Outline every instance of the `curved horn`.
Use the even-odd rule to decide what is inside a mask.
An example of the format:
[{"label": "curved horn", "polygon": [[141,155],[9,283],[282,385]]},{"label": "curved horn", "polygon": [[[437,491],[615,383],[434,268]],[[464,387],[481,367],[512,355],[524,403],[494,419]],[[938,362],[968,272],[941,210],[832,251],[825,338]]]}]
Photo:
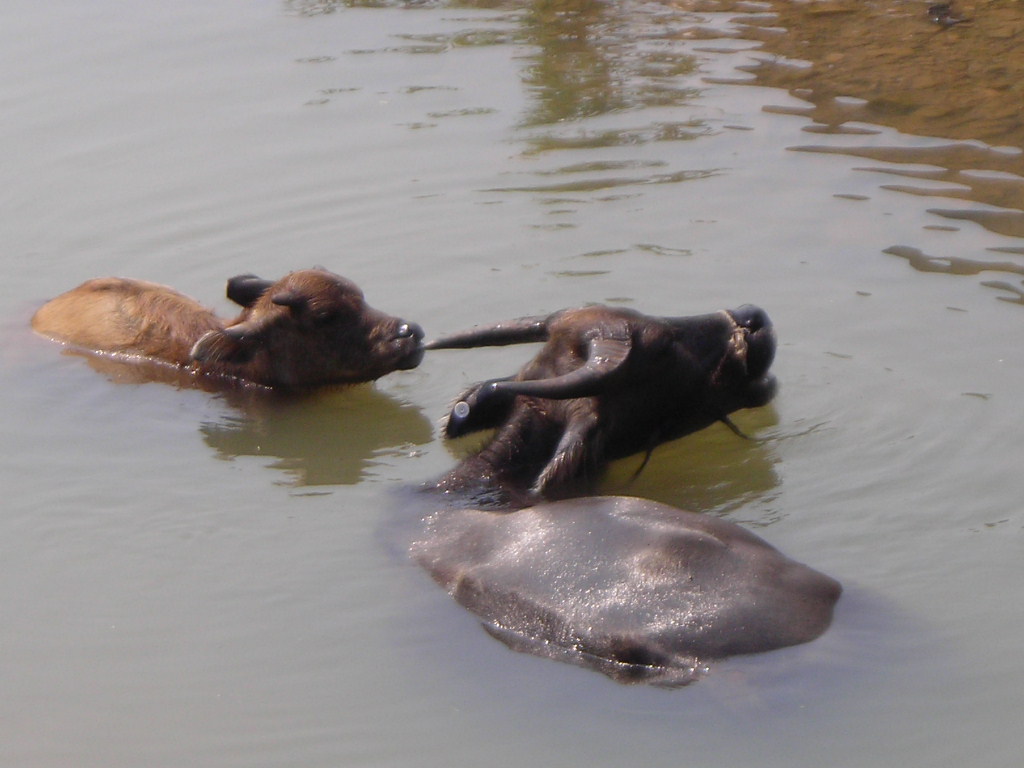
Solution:
[{"label": "curved horn", "polygon": [[588,360],[582,367],[563,375],[547,379],[519,381],[517,380],[498,382],[493,385],[494,390],[550,399],[568,399],[593,396],[600,393],[606,380],[620,368],[630,353],[631,347],[629,341],[618,339],[599,338],[591,340],[588,346]]},{"label": "curved horn", "polygon": [[285,290],[277,292],[270,297],[271,302],[276,305],[296,309],[304,308],[308,303],[308,297],[295,291]]},{"label": "curved horn", "polygon": [[509,379],[497,379],[484,382],[475,386],[461,395],[452,408],[444,423],[444,435],[449,438],[455,438],[479,430],[497,427],[508,418],[515,401],[515,393],[498,391],[496,384]]},{"label": "curved horn", "polygon": [[502,346],[523,343],[543,341],[548,338],[547,324],[548,316],[533,316],[497,323],[487,326],[480,326],[430,341],[424,345],[426,349],[462,349],[486,346]]}]

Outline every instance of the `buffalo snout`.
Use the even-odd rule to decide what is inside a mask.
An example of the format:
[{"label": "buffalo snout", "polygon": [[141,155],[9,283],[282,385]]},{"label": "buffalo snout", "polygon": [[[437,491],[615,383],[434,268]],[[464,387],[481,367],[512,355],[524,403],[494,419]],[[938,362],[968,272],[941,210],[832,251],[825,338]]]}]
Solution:
[{"label": "buffalo snout", "polygon": [[776,349],[776,339],[773,325],[767,313],[761,308],[751,305],[745,305],[729,313],[733,321],[744,333],[745,349],[744,354],[748,375],[754,378],[764,376],[774,360]]},{"label": "buffalo snout", "polygon": [[417,367],[423,359],[425,349],[423,345],[424,331],[419,324],[398,319],[390,343],[395,351],[397,360],[395,365],[396,369],[405,370]]},{"label": "buffalo snout", "polygon": [[732,361],[739,370],[732,376],[723,376],[715,383],[723,389],[723,394],[734,390],[737,395],[736,404],[728,409],[758,407],[767,404],[777,393],[777,380],[768,372],[775,356],[777,344],[773,325],[767,313],[760,308],[750,304],[725,312],[733,326],[730,355]]}]

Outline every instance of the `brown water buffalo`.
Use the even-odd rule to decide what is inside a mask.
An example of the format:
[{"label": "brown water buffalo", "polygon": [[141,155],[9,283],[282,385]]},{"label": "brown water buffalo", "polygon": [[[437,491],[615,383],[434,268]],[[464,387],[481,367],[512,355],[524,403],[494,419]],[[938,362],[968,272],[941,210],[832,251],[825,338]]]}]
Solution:
[{"label": "brown water buffalo", "polygon": [[485,629],[511,648],[596,669],[618,681],[670,686],[685,685],[697,678],[708,661],[734,655],[763,652],[811,641],[828,628],[841,588],[837,581],[790,559],[758,537],[730,522],[631,497],[591,497],[546,503],[507,513],[475,509],[445,509],[428,518],[421,539],[412,545],[412,556],[462,605],[480,618]]},{"label": "brown water buffalo", "polygon": [[693,317],[667,318],[647,316],[628,309],[592,306],[478,328],[427,343],[428,350],[533,342],[545,342],[537,356],[511,378],[490,380],[473,386],[460,397],[446,419],[445,434],[452,438],[480,429],[497,428],[495,435],[478,453],[465,459],[437,485],[445,491],[469,490],[480,495],[498,494],[498,504],[522,505],[538,498],[564,496],[595,481],[608,461],[638,453],[720,421],[730,424],[727,415],[738,409],[765,405],[773,397],[777,384],[768,371],[776,351],[773,327],[764,310],[750,306]]},{"label": "brown water buffalo", "polygon": [[123,278],[100,278],[91,280],[43,305],[31,320],[35,331],[81,351],[131,362],[159,363],[187,373],[193,382],[229,384],[241,382],[286,390],[301,390],[318,386],[369,381],[396,370],[418,366],[423,354],[421,327],[378,311],[366,303],[362,292],[353,282],[322,269],[296,271],[275,282],[247,274],[230,279],[227,288],[228,297],[243,307],[241,314],[228,323],[192,299],[162,285]]}]

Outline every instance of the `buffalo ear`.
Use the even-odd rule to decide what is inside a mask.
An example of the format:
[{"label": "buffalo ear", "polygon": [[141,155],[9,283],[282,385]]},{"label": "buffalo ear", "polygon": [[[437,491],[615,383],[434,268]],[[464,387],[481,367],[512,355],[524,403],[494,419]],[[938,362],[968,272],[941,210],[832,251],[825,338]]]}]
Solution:
[{"label": "buffalo ear", "polygon": [[190,352],[190,357],[193,361],[201,364],[208,363],[232,363],[241,364],[249,361],[253,355],[253,345],[246,343],[242,334],[232,332],[232,327],[225,329],[208,331],[194,344]]},{"label": "buffalo ear", "polygon": [[227,282],[226,295],[229,300],[243,307],[250,307],[273,285],[272,281],[262,279],[252,274],[245,274],[230,278]]}]

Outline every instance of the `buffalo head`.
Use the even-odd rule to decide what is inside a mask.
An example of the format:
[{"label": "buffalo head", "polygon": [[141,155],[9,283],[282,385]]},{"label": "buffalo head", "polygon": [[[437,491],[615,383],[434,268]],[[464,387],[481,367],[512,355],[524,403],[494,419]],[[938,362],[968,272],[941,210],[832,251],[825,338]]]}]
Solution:
[{"label": "buffalo head", "polygon": [[498,428],[494,438],[476,455],[465,460],[439,484],[445,489],[486,486],[534,495],[558,495],[579,482],[595,479],[607,461],[635,454],[724,420],[737,409],[762,406],[772,400],[777,384],[768,371],[775,354],[774,330],[765,311],[752,306],[691,317],[651,317],[623,308],[591,306],[477,328],[427,343],[427,349],[462,348],[530,342],[545,342],[537,356],[512,377],[478,383],[460,396],[445,421],[445,435],[453,438],[479,429]]},{"label": "buffalo head", "polygon": [[322,269],[296,271],[275,282],[244,274],[228,280],[227,297],[244,307],[235,322],[201,336],[191,350],[191,358],[201,365],[233,365],[253,372],[252,378],[272,382],[274,386],[297,387],[370,381],[392,371],[417,367],[423,356],[421,327],[368,306],[359,287],[349,280]]}]

